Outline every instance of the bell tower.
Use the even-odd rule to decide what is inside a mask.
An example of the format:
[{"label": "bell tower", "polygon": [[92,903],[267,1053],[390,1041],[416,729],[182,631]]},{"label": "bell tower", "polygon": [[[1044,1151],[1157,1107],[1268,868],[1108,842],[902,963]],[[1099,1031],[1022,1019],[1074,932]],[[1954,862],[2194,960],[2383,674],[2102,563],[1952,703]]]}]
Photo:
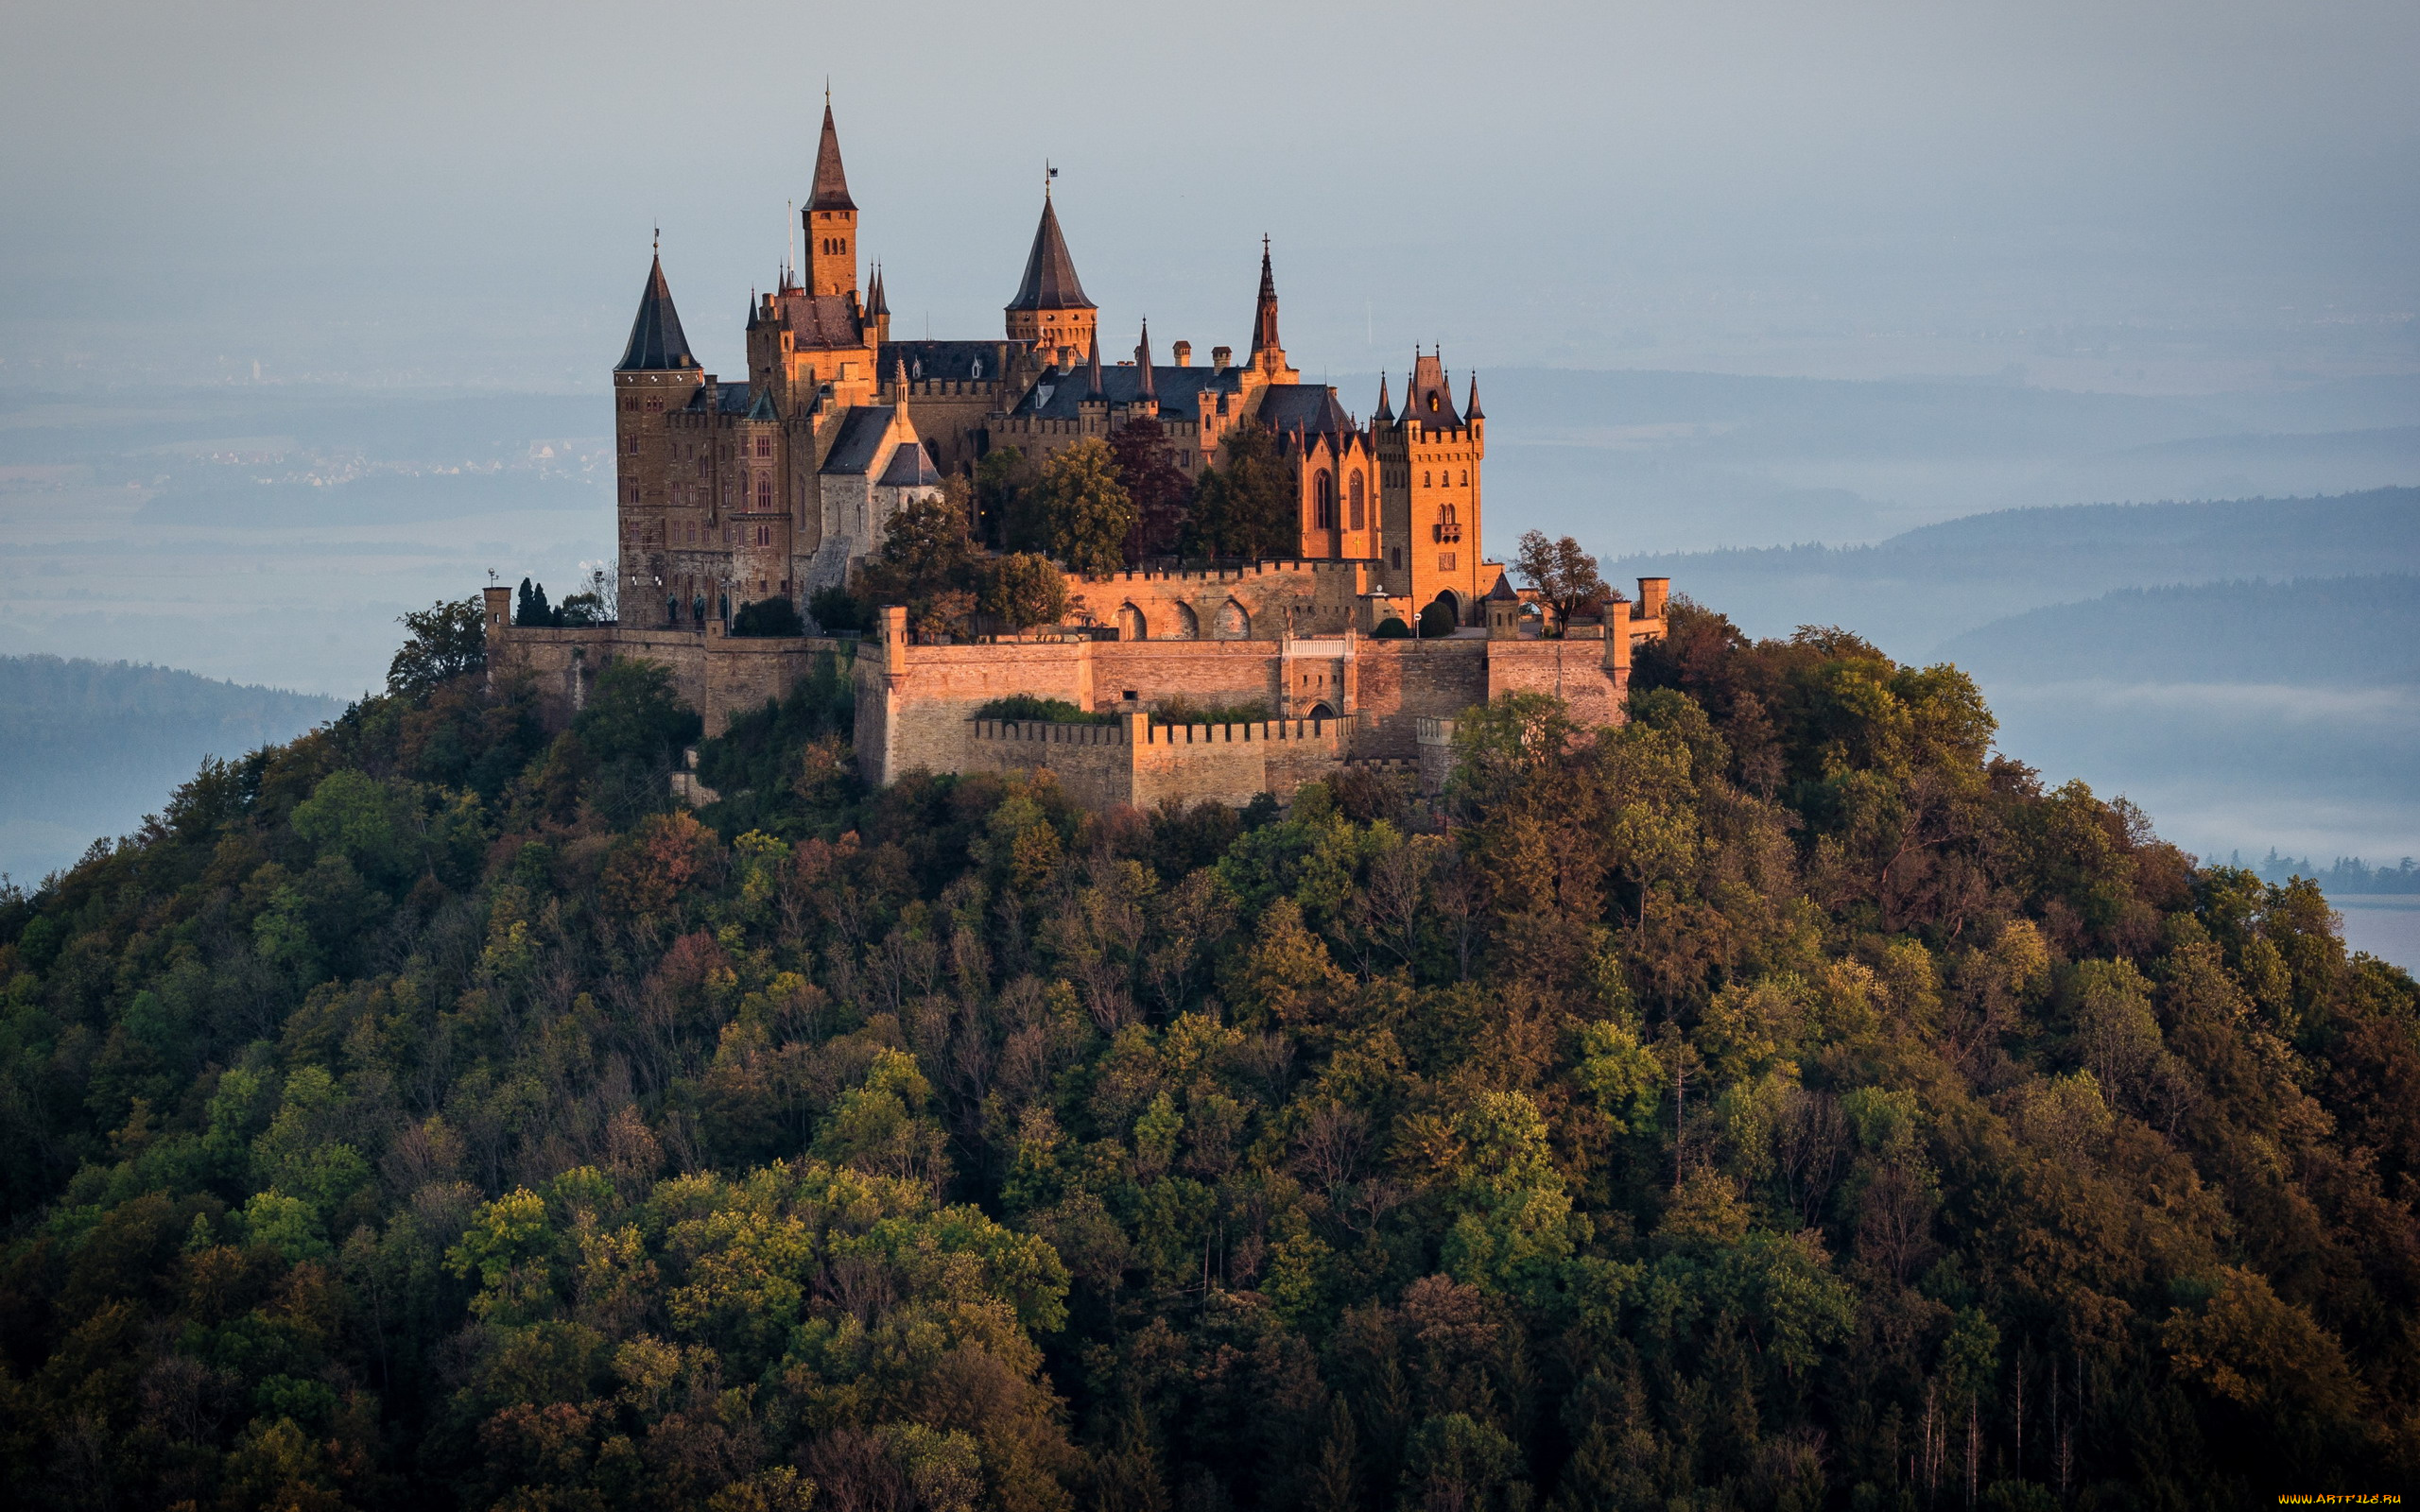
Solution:
[{"label": "bell tower", "polygon": [[854,295],[857,288],[857,212],[847,187],[828,92],[811,194],[802,217],[805,239],[805,292],[815,296]]}]

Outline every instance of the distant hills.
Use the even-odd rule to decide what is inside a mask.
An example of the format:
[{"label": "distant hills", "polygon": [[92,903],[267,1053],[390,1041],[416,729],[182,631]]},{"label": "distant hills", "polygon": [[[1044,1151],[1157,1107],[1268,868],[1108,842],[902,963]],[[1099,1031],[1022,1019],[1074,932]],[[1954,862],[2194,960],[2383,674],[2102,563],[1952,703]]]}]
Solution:
[{"label": "distant hills", "polygon": [[2420,489],[2404,486],[2327,497],[2029,507],[1988,512],[1913,528],[1873,545],[1841,547],[1814,544],[1747,550],[1637,555],[1607,561],[1603,574],[1618,587],[1637,576],[1671,576],[1676,590],[1720,608],[1754,633],[1779,635],[1803,623],[1838,623],[1855,628],[1897,656],[1921,659],[1937,654],[1957,637],[1992,622],[2055,604],[2071,604],[2120,590],[2214,582],[2420,574]]},{"label": "distant hills", "polygon": [[0,657],[0,869],[25,884],[74,860],[96,837],[129,833],[146,814],[158,812],[171,790],[193,775],[205,756],[233,757],[291,737],[341,713],[344,705],[333,698],[221,681],[158,666],[36,656]]},{"label": "distant hills", "polygon": [[1938,653],[1987,679],[2040,680],[2046,669],[2143,681],[2365,686],[2405,683],[2420,686],[2420,576],[2380,575],[2269,581],[2236,581],[2118,590],[2083,603],[2048,606],[2004,618],[1947,640]]}]

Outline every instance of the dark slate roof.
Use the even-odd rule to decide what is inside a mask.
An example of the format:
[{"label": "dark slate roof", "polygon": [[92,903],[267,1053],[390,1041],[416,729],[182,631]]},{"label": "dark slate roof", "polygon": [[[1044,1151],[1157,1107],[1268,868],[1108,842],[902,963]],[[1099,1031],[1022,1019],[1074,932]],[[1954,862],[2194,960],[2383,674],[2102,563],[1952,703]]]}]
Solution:
[{"label": "dark slate roof", "polygon": [[1464,414],[1465,420],[1478,420],[1485,418],[1479,399],[1475,370],[1470,379],[1468,399]]},{"label": "dark slate roof", "polygon": [[[1207,367],[1161,365],[1151,369],[1151,386],[1163,412],[1189,418],[1196,412],[1196,394],[1207,390],[1213,395],[1240,393],[1242,369],[1231,368],[1223,373]],[[1013,415],[1029,418],[1072,419],[1079,417],[1081,404],[1092,398],[1086,372],[1062,373],[1052,370],[1036,383],[1011,411]],[[1141,369],[1132,365],[1103,366],[1099,399],[1115,405],[1146,402]]]},{"label": "dark slate roof", "polygon": [[779,416],[772,400],[770,387],[754,394],[746,418],[752,421],[778,421]]},{"label": "dark slate roof", "polygon": [[1049,198],[1047,195],[1020,286],[1006,310],[1088,309],[1097,308],[1082,290]]},{"label": "dark slate roof", "polygon": [[693,392],[684,408],[694,412],[746,416],[754,408],[754,397],[750,386],[744,383],[720,383],[710,387],[702,386]]},{"label": "dark slate roof", "polygon": [[1519,601],[1519,594],[1510,583],[1508,576],[1499,574],[1494,586],[1486,597],[1492,600],[1505,600]]},{"label": "dark slate roof", "polygon": [[821,471],[827,473],[863,473],[871,471],[893,418],[893,405],[859,405],[849,408]]},{"label": "dark slate roof", "polygon": [[807,210],[856,210],[847,187],[831,109],[827,100],[822,121],[812,190]]},{"label": "dark slate roof", "polygon": [[907,365],[910,380],[999,381],[1007,366],[1009,343],[995,340],[914,340],[883,343],[879,350],[877,368],[884,373],[893,373],[901,362]]},{"label": "dark slate roof", "polygon": [[801,350],[855,349],[864,346],[863,327],[854,301],[847,294],[813,295],[794,288],[776,296],[776,307],[793,334],[796,347]]},{"label": "dark slate roof", "polygon": [[1393,416],[1389,395],[1388,381],[1386,375],[1382,373],[1381,387],[1373,420],[1381,422],[1392,421]]},{"label": "dark slate roof", "polygon": [[1271,385],[1263,391],[1256,417],[1262,426],[1279,434],[1346,435],[1357,429],[1336,398],[1333,387],[1323,385]]},{"label": "dark slate roof", "polygon": [[1407,421],[1417,421],[1425,426],[1449,429],[1461,427],[1461,421],[1456,411],[1447,376],[1443,369],[1440,357],[1433,353],[1417,355],[1413,373],[1408,382],[1403,419]]},{"label": "dark slate roof", "polygon": [[877,482],[882,486],[894,487],[937,486],[942,482],[942,475],[934,467],[923,444],[901,444]]},{"label": "dark slate roof", "polygon": [[624,354],[615,370],[657,370],[694,368],[699,365],[688,348],[658,256],[653,261]]}]

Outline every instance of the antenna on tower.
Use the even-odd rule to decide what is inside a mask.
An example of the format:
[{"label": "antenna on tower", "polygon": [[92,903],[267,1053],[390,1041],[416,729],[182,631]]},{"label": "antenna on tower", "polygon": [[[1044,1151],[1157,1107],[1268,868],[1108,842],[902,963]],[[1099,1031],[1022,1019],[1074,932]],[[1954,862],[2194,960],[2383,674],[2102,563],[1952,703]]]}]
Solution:
[{"label": "antenna on tower", "polygon": [[786,230],[785,282],[796,282],[793,273],[795,260],[797,219],[794,200],[786,199]]},{"label": "antenna on tower", "polygon": [[1058,175],[1059,170],[1046,159],[1046,198],[1050,198],[1051,182]]}]

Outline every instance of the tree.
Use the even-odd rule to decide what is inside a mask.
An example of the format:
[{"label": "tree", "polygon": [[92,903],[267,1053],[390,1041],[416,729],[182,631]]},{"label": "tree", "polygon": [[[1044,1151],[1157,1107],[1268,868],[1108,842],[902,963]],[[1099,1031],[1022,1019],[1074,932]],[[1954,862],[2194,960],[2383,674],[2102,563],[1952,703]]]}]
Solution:
[{"label": "tree", "polygon": [[1187,523],[1195,487],[1174,461],[1165,434],[1156,419],[1133,420],[1112,434],[1109,443],[1115,455],[1117,474],[1135,506],[1135,523],[1124,545],[1129,567],[1149,557],[1167,555],[1177,549]]},{"label": "tree", "polygon": [[977,608],[1010,630],[1020,632],[1034,627],[1061,622],[1067,611],[1068,594],[1064,576],[1048,558],[1035,554],[1018,553],[992,559],[984,564]]},{"label": "tree", "polygon": [[449,680],[485,668],[485,633],[483,605],[479,594],[458,600],[441,600],[424,610],[406,612],[398,620],[409,633],[392,659],[387,678],[389,693],[417,701]]},{"label": "tree", "polygon": [[525,576],[519,585],[513,624],[521,627],[554,627],[561,622],[550,606],[543,584],[533,585],[530,577]]},{"label": "tree", "polygon": [[1088,438],[1051,456],[1044,467],[1041,486],[1050,552],[1071,570],[1088,576],[1106,576],[1125,566],[1125,542],[1136,521],[1135,505],[1117,476],[1115,455],[1105,442]]},{"label": "tree", "polygon": [[1205,473],[1199,488],[1185,539],[1186,552],[1212,557],[1257,559],[1289,558],[1300,554],[1300,542],[1293,481],[1276,437],[1254,424],[1240,424],[1230,431],[1219,448],[1220,465]]},{"label": "tree", "polygon": [[1552,541],[1542,532],[1531,528],[1520,537],[1514,568],[1533,587],[1553,613],[1553,633],[1561,635],[1576,610],[1609,599],[1612,592],[1599,575],[1597,559],[1583,550],[1569,534]]},{"label": "tree", "polygon": [[1043,511],[1036,470],[1020,448],[1003,447],[986,454],[976,466],[973,482],[973,501],[977,534],[995,550],[1010,551],[1047,549],[1047,529]]},{"label": "tree", "polygon": [[880,547],[857,567],[856,598],[870,605],[895,604],[908,608],[910,625],[919,634],[961,633],[975,607],[978,549],[968,535],[971,491],[963,479],[952,478],[939,496],[911,501],[892,514]]}]

